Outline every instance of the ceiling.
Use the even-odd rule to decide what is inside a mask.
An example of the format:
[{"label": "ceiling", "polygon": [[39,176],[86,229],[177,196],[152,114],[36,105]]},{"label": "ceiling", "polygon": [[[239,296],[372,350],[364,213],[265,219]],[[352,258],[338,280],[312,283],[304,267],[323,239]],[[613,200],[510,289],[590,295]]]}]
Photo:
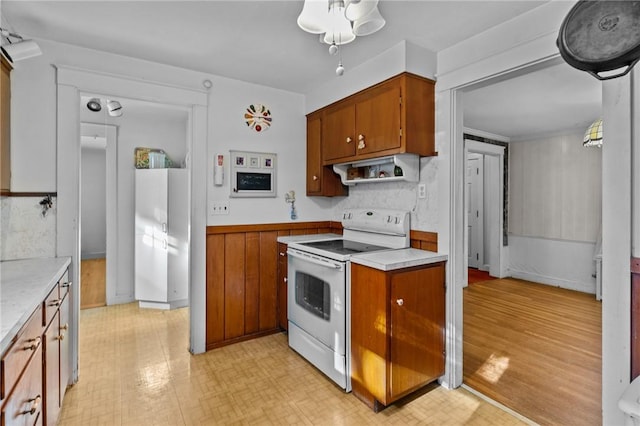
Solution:
[{"label": "ceiling", "polygon": [[602,114],[601,99],[602,83],[587,73],[575,69],[558,59],[552,65],[539,68],[531,72],[520,74],[465,91],[463,96],[464,114],[463,125],[468,128],[480,130],[509,138],[514,141],[531,139],[533,137],[578,129],[585,131],[590,124]]},{"label": "ceiling", "polygon": [[[328,45],[319,43],[319,36],[303,32],[295,23],[303,5],[301,0],[277,1],[215,1],[41,1],[1,0],[2,23],[21,35],[57,41],[204,72],[300,93],[308,93],[319,85],[335,78],[336,58],[328,55]],[[379,9],[387,24],[377,33],[357,39],[343,48],[343,61],[346,71],[405,40],[432,51],[436,52],[539,6],[547,1],[498,0],[445,1],[425,0],[418,1],[380,0]]]},{"label": "ceiling", "polygon": [[[300,0],[280,1],[219,0],[197,1],[41,1],[1,0],[2,25],[26,37],[42,38],[213,74],[304,94],[322,84],[338,78],[335,74],[336,58],[329,55],[327,45],[319,42],[318,36],[302,31],[295,23],[304,3]],[[562,63],[552,67],[470,90],[465,95],[465,126],[513,138],[528,134],[540,123],[546,123],[550,132],[553,126],[579,126],[594,119],[600,107],[599,83],[593,78]],[[357,39],[343,48],[343,62],[347,71],[405,40],[434,52],[439,51],[545,3],[547,1],[513,0],[484,1],[380,0],[378,8],[386,20],[386,26],[377,33]]]}]

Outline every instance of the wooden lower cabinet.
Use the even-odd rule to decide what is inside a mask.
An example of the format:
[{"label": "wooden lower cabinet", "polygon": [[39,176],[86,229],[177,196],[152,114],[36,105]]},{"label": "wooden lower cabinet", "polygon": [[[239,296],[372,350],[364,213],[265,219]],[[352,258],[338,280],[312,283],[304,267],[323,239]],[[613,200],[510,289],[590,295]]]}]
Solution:
[{"label": "wooden lower cabinet", "polygon": [[2,404],[0,426],[24,425],[56,425],[60,413],[64,396],[71,378],[70,367],[70,340],[67,336],[69,332],[70,302],[68,272],[66,272],[47,296],[38,306],[18,334],[14,343],[3,355],[0,363],[2,382],[0,397]]},{"label": "wooden lower cabinet", "polygon": [[351,263],[351,360],[353,393],[375,411],[379,410],[444,375],[445,357],[445,271],[443,262],[433,264],[385,272],[356,264]]},{"label": "wooden lower cabinet", "polygon": [[287,244],[283,243],[278,243],[278,290],[278,326],[284,330],[288,330],[287,301],[288,289],[287,285],[288,279],[288,267]]}]

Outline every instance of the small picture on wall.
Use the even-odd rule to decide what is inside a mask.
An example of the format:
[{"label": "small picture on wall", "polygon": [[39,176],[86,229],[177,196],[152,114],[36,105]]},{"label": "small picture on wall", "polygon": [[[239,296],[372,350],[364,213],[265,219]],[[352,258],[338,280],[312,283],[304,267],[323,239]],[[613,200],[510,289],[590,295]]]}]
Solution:
[{"label": "small picture on wall", "polygon": [[244,167],[245,165],[245,157],[243,156],[237,156],[235,160],[235,165],[238,167]]},{"label": "small picture on wall", "polygon": [[270,157],[264,157],[263,160],[263,167],[266,168],[273,168],[273,159]]},{"label": "small picture on wall", "polygon": [[250,167],[255,168],[259,167],[259,157],[250,157],[250,162],[249,160]]}]

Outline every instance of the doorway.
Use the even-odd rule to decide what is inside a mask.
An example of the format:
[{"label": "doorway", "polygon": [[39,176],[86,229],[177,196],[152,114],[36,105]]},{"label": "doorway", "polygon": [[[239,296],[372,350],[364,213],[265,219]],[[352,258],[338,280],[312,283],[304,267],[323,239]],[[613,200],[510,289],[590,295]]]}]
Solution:
[{"label": "doorway", "polygon": [[[497,134],[510,140],[510,157],[515,149],[518,162],[510,162],[507,177],[509,198],[505,204],[510,209],[508,241],[498,240],[498,253],[509,251],[509,262],[502,267],[503,276],[517,276],[521,271],[534,270],[541,283],[554,285],[557,281],[569,291],[572,285],[583,285],[583,292],[574,296],[585,296],[591,286],[589,246],[595,242],[595,235],[589,235],[594,241],[577,242],[581,231],[570,229],[571,219],[593,227],[599,218],[597,203],[582,203],[582,199],[597,198],[599,191],[592,191],[599,184],[587,185],[580,178],[582,171],[575,168],[576,175],[568,176],[566,164],[582,163],[574,154],[582,149],[581,136],[590,123],[600,115],[601,100],[599,83],[561,63],[552,61],[544,66],[466,88],[459,94],[464,110],[464,125],[492,134]],[[541,324],[548,319],[546,308],[563,297],[552,292],[548,303],[534,301],[536,295],[547,290],[559,290],[550,286],[538,286],[515,280],[498,280],[490,285],[507,289],[492,291],[487,284],[485,293],[468,297],[471,288],[465,289],[462,296],[464,301],[464,383],[470,383],[479,374],[490,377],[491,397],[505,404],[510,398],[500,396],[500,379],[505,380],[511,371],[516,371],[517,356],[508,347],[524,347],[545,329]],[[513,333],[513,340],[499,344],[497,336],[511,335],[505,329],[492,337],[489,327],[477,327],[467,320],[482,318],[477,314],[487,307],[487,312],[509,312],[509,319],[501,318],[497,323],[518,328],[518,322],[534,304],[538,304],[534,317],[524,328],[524,334]],[[564,250],[576,253],[575,247],[584,247],[585,259],[581,267],[587,272],[574,280],[577,284],[570,283],[572,277],[564,277],[562,265],[576,265]],[[544,382],[546,395],[554,395],[553,390],[571,388],[580,379],[572,380],[566,376],[554,384],[553,377]],[[465,183],[472,179],[468,167],[469,161],[478,161],[478,156],[467,156],[474,151],[469,140],[464,140]],[[532,351],[546,349],[539,357],[562,358],[553,351],[561,345],[538,345]],[[466,355],[476,356],[473,342],[481,342],[489,356],[471,361]],[[564,98],[555,97],[547,92],[559,90],[553,84],[567,85],[575,94],[563,92]],[[463,201],[471,223],[473,212],[473,196],[465,194]],[[570,107],[571,112],[566,114],[566,99],[588,103],[584,108]],[[594,214],[577,219],[573,212],[591,207]],[[600,310],[594,310],[597,323],[593,328],[599,345]],[[589,395],[599,405],[601,389],[596,383],[597,391]],[[470,231],[466,243],[471,250],[476,232]],[[524,378],[520,385],[522,390],[535,385]],[[497,169],[495,162],[499,156],[485,155],[480,158],[494,160],[493,168]],[[598,371],[590,371],[591,376],[600,377],[599,363],[595,362]],[[562,75],[571,75],[571,84],[562,82]],[[493,100],[502,105],[494,110],[490,105]],[[539,203],[538,198],[550,197],[548,203]],[[508,114],[519,110],[522,119]],[[515,411],[526,411],[521,407],[508,405]],[[593,316],[585,317],[583,321],[593,323]],[[585,353],[600,354],[591,347]],[[545,371],[536,371],[533,375],[544,376]],[[546,341],[552,341],[557,337],[549,334]],[[496,216],[485,209],[485,217]],[[594,297],[584,303],[597,304]],[[472,266],[472,260],[467,257],[464,262]],[[522,152],[528,142],[532,148]],[[533,364],[525,362],[528,372]],[[584,83],[584,87],[578,88],[576,83]],[[519,293],[531,288],[529,294]],[[501,190],[503,185],[491,185]],[[600,169],[590,168],[592,174]],[[585,99],[584,94],[590,95],[592,99]],[[464,229],[473,230],[471,224]],[[575,336],[566,335],[568,341]],[[581,321],[578,313],[575,321]],[[472,187],[471,182],[463,188]],[[516,293],[518,297],[508,299]],[[552,272],[558,276],[549,277]]]}]

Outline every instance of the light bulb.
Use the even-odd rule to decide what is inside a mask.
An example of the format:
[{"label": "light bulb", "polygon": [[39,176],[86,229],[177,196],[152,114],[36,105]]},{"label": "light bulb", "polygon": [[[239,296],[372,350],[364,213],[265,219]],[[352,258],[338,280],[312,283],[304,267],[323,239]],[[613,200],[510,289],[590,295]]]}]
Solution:
[{"label": "light bulb", "polygon": [[332,42],[330,46],[329,47],[329,54],[331,55],[335,55],[338,51],[338,47],[335,42]]},{"label": "light bulb", "polygon": [[342,76],[344,73],[345,69],[342,64],[341,61],[338,65],[338,67],[336,69],[336,75],[338,76]]}]

